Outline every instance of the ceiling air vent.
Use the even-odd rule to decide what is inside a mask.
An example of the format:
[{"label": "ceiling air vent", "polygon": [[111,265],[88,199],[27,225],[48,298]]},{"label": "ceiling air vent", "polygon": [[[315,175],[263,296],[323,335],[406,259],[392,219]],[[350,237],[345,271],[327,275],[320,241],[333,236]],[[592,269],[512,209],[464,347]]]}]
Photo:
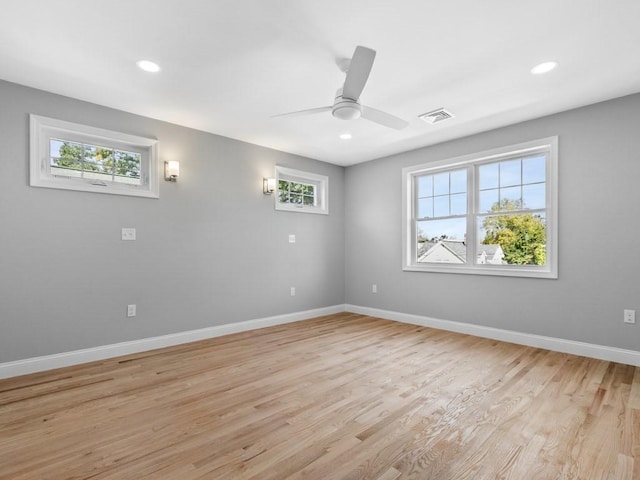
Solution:
[{"label": "ceiling air vent", "polygon": [[443,108],[440,108],[432,111],[418,116],[427,123],[435,124],[454,117],[454,115]]}]

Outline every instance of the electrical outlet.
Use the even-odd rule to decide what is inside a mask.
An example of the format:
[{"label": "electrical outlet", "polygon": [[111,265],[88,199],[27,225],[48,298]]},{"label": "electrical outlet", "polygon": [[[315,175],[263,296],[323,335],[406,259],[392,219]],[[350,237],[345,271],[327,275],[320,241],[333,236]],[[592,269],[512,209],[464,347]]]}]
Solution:
[{"label": "electrical outlet", "polygon": [[296,243],[296,238],[295,234],[290,234],[288,237],[289,243]]},{"label": "electrical outlet", "polygon": [[136,229],[134,228],[122,228],[121,231],[121,239],[124,241],[135,241],[136,239]]},{"label": "electrical outlet", "polygon": [[377,284],[372,284],[372,288],[371,290],[373,294],[377,293]]},{"label": "electrical outlet", "polygon": [[127,306],[127,317],[135,317],[136,315],[136,305],[134,304],[132,304]]},{"label": "electrical outlet", "polygon": [[296,291],[295,287],[290,287],[290,296],[294,297],[296,295]]},{"label": "electrical outlet", "polygon": [[624,312],[624,322],[627,323],[631,324],[635,324],[635,310],[625,309]]}]

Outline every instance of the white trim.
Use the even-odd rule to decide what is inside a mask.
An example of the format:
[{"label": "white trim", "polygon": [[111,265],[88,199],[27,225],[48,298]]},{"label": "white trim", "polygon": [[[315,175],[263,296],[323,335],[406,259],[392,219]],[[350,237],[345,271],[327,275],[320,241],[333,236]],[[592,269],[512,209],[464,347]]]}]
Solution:
[{"label": "white trim", "polygon": [[0,379],[7,378],[64,367],[162,348],[261,328],[289,323],[337,313],[344,312],[344,304],[332,306],[239,322],[198,329],[160,336],[73,351],[31,358],[4,363],[0,363]]},{"label": "white trim", "polygon": [[221,325],[194,330],[91,348],[19,360],[0,364],[0,379],[7,378],[137,353],[246,331],[289,323],[344,312],[348,312],[405,323],[492,339],[554,351],[636,366],[640,366],[640,351],[630,350],[526,333],[423,316],[354,305],[345,304]]},{"label": "white trim", "polygon": [[554,351],[636,366],[640,366],[640,351],[630,350],[557,338],[502,329],[417,315],[347,304],[344,311],[416,325],[471,335]]}]

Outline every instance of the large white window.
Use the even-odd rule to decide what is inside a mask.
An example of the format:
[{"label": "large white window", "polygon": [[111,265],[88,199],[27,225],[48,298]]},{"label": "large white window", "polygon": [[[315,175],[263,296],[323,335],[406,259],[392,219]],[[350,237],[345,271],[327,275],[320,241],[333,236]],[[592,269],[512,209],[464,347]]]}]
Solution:
[{"label": "large white window", "polygon": [[418,271],[557,278],[557,136],[480,153],[403,169],[403,270]]},{"label": "large white window", "polygon": [[276,210],[281,210],[306,213],[328,214],[328,177],[323,175],[301,171],[279,166],[276,166],[276,182],[277,190],[275,198],[275,206]]},{"label": "large white window", "polygon": [[157,165],[157,140],[92,127],[31,114],[30,182],[32,186],[158,198],[159,184]]}]

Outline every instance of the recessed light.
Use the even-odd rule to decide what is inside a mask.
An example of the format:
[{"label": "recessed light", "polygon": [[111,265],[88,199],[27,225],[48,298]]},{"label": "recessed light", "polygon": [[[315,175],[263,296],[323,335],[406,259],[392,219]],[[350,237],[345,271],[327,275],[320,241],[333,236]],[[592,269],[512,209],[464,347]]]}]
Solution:
[{"label": "recessed light", "polygon": [[547,62],[541,63],[531,69],[531,73],[534,74],[542,74],[547,73],[551,71],[557,67],[557,62],[551,61]]},{"label": "recessed light", "polygon": [[147,72],[155,73],[160,71],[160,69],[159,65],[151,61],[145,60],[139,60],[136,64],[139,68]]},{"label": "recessed light", "polygon": [[352,135],[349,133],[344,133],[339,135],[339,138],[343,140],[348,140],[352,139]]}]

